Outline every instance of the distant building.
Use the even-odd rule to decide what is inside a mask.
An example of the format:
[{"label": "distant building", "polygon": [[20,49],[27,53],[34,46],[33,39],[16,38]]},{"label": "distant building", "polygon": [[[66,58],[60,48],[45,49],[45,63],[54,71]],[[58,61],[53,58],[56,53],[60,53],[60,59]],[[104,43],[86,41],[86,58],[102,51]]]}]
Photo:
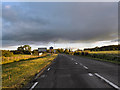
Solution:
[{"label": "distant building", "polygon": [[40,53],[47,52],[47,48],[38,48],[38,53]]},{"label": "distant building", "polygon": [[54,48],[52,47],[51,45],[50,50]]}]

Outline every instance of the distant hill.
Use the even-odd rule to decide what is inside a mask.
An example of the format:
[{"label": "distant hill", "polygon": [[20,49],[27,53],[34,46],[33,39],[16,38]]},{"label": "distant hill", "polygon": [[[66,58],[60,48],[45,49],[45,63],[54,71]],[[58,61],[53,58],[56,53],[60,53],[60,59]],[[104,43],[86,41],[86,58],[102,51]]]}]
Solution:
[{"label": "distant hill", "polygon": [[96,51],[111,51],[120,50],[120,45],[108,45],[110,46],[105,46],[92,48],[86,48],[83,50]]}]

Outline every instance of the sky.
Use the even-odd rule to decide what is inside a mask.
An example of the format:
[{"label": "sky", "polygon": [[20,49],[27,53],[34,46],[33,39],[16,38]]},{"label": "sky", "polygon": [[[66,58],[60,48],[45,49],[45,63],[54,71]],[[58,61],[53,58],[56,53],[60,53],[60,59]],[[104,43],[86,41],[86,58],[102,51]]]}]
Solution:
[{"label": "sky", "polygon": [[3,2],[2,5],[2,49],[9,50],[17,49],[17,47],[23,45],[27,44],[31,46],[33,50],[41,47],[45,47],[50,48],[48,47],[52,46],[56,48],[72,48],[77,49],[77,48],[81,49],[107,45],[114,45],[118,44],[117,39],[118,41],[118,3],[116,2]]}]

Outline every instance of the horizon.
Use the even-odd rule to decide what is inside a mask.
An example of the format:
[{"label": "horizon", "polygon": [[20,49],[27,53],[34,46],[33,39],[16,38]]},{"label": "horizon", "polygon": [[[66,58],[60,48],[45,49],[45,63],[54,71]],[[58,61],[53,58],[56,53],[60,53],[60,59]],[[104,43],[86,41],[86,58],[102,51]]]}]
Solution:
[{"label": "horizon", "polygon": [[[31,51],[36,50],[39,48],[45,48],[50,49],[48,48],[53,47],[53,49],[72,49],[74,51],[80,49],[80,50],[89,49],[93,48],[98,47],[98,46],[92,47],[88,48],[90,47],[86,48],[82,48],[84,49],[78,48],[74,48],[70,47],[64,48],[54,48],[54,46],[46,47],[45,46],[32,49],[31,45],[28,45],[31,47]],[[17,47],[16,45],[16,49],[1,49],[4,50],[11,50],[9,51],[13,50],[17,50],[18,47],[21,47],[19,46]],[[113,46],[111,45],[103,45],[105,46],[100,46],[99,45],[99,49],[100,47],[109,46]],[[118,44],[112,44],[115,45],[120,45]],[[25,45],[20,45],[23,46]]]}]

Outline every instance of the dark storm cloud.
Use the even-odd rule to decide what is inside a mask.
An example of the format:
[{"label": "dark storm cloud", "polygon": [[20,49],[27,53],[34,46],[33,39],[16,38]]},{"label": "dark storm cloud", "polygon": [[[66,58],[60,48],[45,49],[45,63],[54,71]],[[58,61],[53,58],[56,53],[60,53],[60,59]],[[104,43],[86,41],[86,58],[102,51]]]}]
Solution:
[{"label": "dark storm cloud", "polygon": [[[93,2],[87,3],[38,3],[15,3],[11,2],[13,3],[4,3],[2,12],[3,18],[3,33],[2,31],[3,36],[3,40],[11,40],[17,43],[17,41],[23,41],[42,42],[46,42],[59,41],[61,42],[65,40],[68,41],[80,42],[84,42],[91,41],[89,42],[112,40],[117,38],[118,29],[117,28],[117,19],[118,21],[117,15],[118,15],[117,11],[118,7],[117,8],[117,3],[104,3],[91,3]],[[10,5],[10,8],[5,8],[6,5]]]}]

